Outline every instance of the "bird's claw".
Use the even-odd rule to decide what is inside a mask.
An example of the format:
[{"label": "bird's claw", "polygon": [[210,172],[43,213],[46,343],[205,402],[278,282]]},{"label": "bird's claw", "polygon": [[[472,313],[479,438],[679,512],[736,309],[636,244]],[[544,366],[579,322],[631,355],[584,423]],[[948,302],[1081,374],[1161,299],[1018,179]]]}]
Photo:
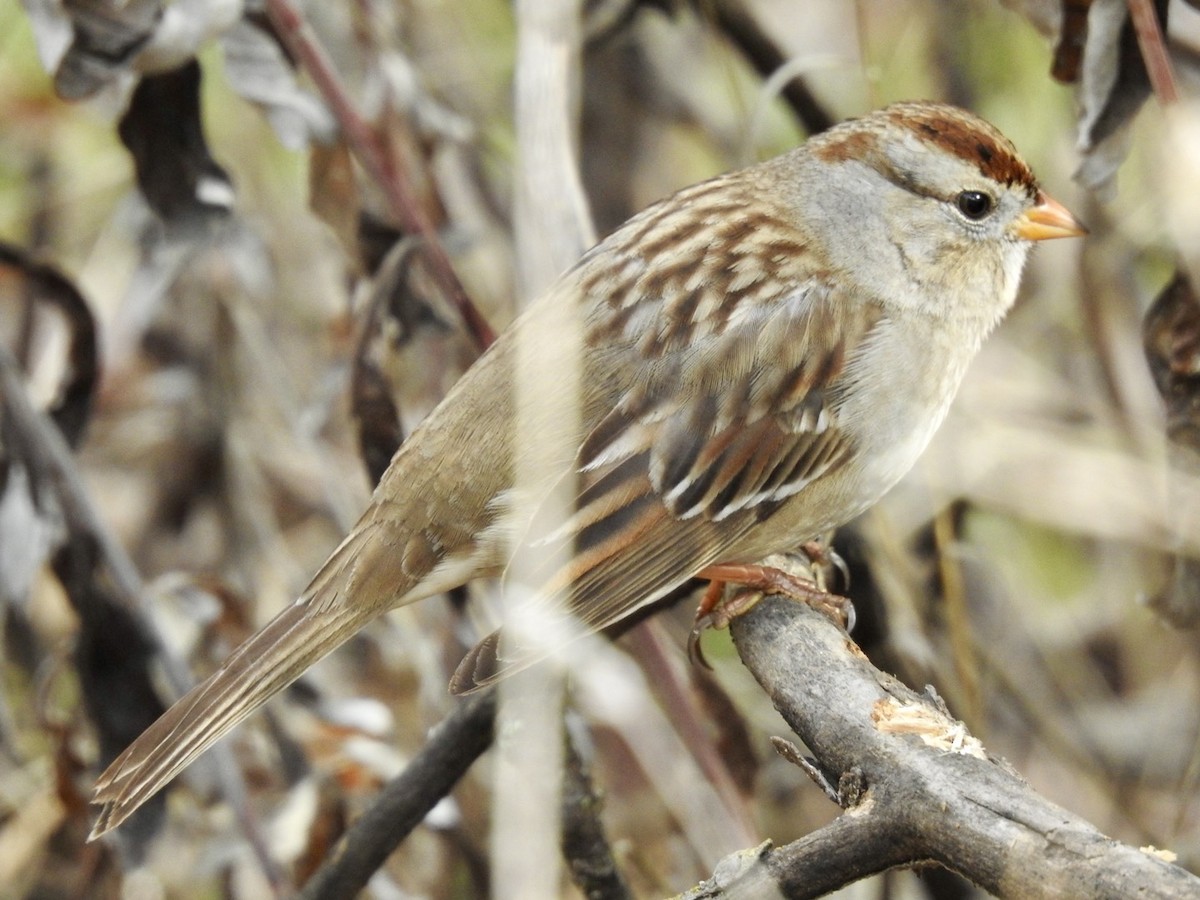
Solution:
[{"label": "bird's claw", "polygon": [[812,575],[812,579],[816,586],[823,590],[828,590],[827,577],[828,570],[831,568],[837,571],[841,578],[840,584],[843,589],[848,589],[850,582],[850,571],[848,565],[842,556],[836,552],[834,548],[823,540],[811,540],[801,545],[800,550],[808,558],[808,567]]},{"label": "bird's claw", "polygon": [[724,583],[713,581],[717,588],[718,600],[706,607],[703,602],[699,609],[690,632],[687,645],[689,660],[711,671],[712,667],[705,657],[700,641],[701,634],[708,628],[719,629],[727,628],[733,619],[749,611],[764,595],[762,591],[754,589],[739,591],[726,600],[720,598]]},{"label": "bird's claw", "polygon": [[[846,597],[829,592],[819,582],[770,565],[717,565],[706,568],[699,574],[712,580],[698,609],[687,645],[689,658],[693,663],[712,669],[704,656],[700,642],[701,633],[709,627],[721,629],[729,626],[733,619],[746,613],[767,594],[778,594],[805,603],[828,617],[847,632],[852,631],[856,623],[856,614],[852,602]],[[725,583],[736,583],[744,588],[725,598]]]}]

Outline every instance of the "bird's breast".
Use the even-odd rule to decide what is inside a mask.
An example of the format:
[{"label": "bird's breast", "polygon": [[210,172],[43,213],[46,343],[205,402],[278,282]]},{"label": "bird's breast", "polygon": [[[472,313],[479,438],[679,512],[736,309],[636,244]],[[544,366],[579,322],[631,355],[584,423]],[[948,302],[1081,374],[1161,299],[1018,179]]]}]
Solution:
[{"label": "bird's breast", "polygon": [[913,466],[942,423],[980,341],[943,328],[931,331],[928,324],[906,318],[890,318],[865,341],[849,362],[836,399],[835,426],[846,431],[855,449],[847,465],[815,481],[789,500],[759,529],[747,537],[738,555],[749,558],[785,549],[844,524],[876,504]]},{"label": "bird's breast", "polygon": [[968,367],[983,338],[956,323],[930,322],[920,314],[890,318],[862,347],[849,368],[847,388],[841,392],[839,416],[855,442],[861,504],[872,505],[911,469],[943,422]]}]

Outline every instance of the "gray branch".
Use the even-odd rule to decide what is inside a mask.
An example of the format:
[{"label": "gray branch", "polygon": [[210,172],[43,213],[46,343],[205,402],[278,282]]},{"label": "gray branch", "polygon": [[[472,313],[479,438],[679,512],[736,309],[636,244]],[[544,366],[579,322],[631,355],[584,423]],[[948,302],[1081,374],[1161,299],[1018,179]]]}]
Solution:
[{"label": "gray branch", "polygon": [[1041,797],[1003,762],[989,757],[980,743],[948,715],[936,697],[919,695],[873,667],[849,638],[825,616],[801,604],[771,596],[732,623],[732,632],[740,656],[815,758],[815,764],[846,810],[838,820],[798,841],[777,849],[757,848],[724,861],[709,880],[687,894],[687,898],[782,896],[790,898],[816,897],[859,878],[904,864],[939,863],[997,896],[1033,900],[1050,897],[1127,898],[1200,898],[1200,878],[1148,852],[1108,839],[1087,822]]}]

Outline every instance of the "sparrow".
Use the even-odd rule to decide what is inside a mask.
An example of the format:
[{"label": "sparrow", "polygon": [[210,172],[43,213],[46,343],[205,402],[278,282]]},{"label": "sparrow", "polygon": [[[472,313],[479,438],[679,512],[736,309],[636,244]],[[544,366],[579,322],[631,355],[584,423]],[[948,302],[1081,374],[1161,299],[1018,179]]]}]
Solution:
[{"label": "sparrow", "polygon": [[844,523],[868,509],[911,468],[943,420],[971,359],[1014,301],[1024,263],[1034,242],[1086,233],[1073,215],[1045,193],[1014,147],[995,127],[959,108],[932,102],[902,102],[831,128],[782,156],[690,186],[636,215],[584,255],[480,357],[395,454],[361,519],[296,600],[236,650],[218,671],[179,700],[114,761],[97,781],[94,801],[102,806],[92,839],[114,828],[208,747],[370,621],[387,611],[483,577],[501,577],[516,618],[534,625],[489,635],[469,653],[451,683],[455,693],[478,689],[542,659],[580,634],[605,629],[697,577],[730,580],[773,553],[791,549]]}]

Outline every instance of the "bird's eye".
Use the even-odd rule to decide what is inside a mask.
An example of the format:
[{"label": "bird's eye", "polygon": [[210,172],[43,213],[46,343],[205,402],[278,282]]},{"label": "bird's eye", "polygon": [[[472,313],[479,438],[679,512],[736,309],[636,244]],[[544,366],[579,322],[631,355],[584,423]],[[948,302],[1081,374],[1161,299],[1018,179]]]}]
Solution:
[{"label": "bird's eye", "polygon": [[977,221],[986,217],[994,209],[994,200],[990,195],[984,192],[972,190],[967,190],[957,194],[956,205],[960,212],[969,219]]}]

